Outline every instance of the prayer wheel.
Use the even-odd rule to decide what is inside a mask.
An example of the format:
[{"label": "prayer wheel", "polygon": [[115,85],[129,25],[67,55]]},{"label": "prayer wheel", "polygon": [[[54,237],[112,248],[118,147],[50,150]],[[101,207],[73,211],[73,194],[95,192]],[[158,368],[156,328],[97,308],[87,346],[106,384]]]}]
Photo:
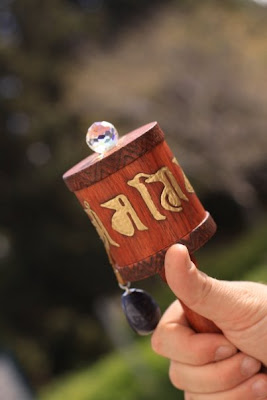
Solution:
[{"label": "prayer wheel", "polygon": [[[191,255],[208,241],[216,230],[216,225],[211,216],[203,207],[190,183],[175,157],[164,139],[164,135],[157,122],[152,122],[137,129],[121,137],[115,146],[102,155],[94,153],[76,165],[64,174],[63,178],[70,191],[74,192],[85,212],[91,220],[103,242],[118,282],[123,285],[146,278],[158,273],[164,280],[164,258],[167,250],[173,243],[180,243],[186,245]],[[197,315],[185,307],[185,311],[193,328],[200,332],[218,332],[217,327],[211,322]]]}]

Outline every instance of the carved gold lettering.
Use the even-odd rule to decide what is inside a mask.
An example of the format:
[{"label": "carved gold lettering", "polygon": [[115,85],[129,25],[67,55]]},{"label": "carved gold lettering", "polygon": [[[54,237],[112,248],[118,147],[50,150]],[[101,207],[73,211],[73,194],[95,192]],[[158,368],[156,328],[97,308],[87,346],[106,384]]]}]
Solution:
[{"label": "carved gold lettering", "polygon": [[142,223],[133,207],[128,199],[125,195],[121,194],[102,204],[101,203],[101,207],[109,208],[110,209],[115,210],[111,220],[112,224],[112,228],[116,231],[124,235],[129,236],[133,236],[135,232],[135,227],[141,231],[149,229]]},{"label": "carved gold lettering", "polygon": [[154,174],[150,175],[145,181],[147,183],[157,182],[161,182],[164,187],[160,199],[162,207],[167,210],[175,212],[181,212],[183,210],[181,200],[189,201],[187,197],[183,192],[175,178],[171,172],[167,167],[163,167]]},{"label": "carved gold lettering", "polygon": [[110,262],[112,263],[111,257],[110,254],[110,245],[117,246],[115,247],[120,247],[120,245],[113,240],[110,236],[99,217],[97,215],[91,208],[88,202],[84,200],[84,204],[85,208],[84,211],[86,212],[92,223],[96,229],[100,237],[103,242],[109,258]]},{"label": "carved gold lettering", "polygon": [[145,185],[145,184],[140,181],[141,178],[149,178],[151,175],[143,173],[139,173],[131,180],[127,182],[128,185],[133,187],[137,189],[142,197],[153,217],[157,220],[165,220],[166,216],[162,215],[157,209],[150,195],[148,190]]},{"label": "carved gold lettering", "polygon": [[92,223],[96,229],[100,237],[104,244],[108,257],[109,260],[112,266],[114,272],[119,283],[124,284],[125,284],[125,282],[118,271],[116,270],[114,261],[110,253],[110,245],[117,246],[115,247],[120,247],[120,245],[113,240],[110,236],[103,224],[102,222],[97,215],[91,208],[88,202],[84,200],[84,204],[85,208],[84,210],[87,214]]}]

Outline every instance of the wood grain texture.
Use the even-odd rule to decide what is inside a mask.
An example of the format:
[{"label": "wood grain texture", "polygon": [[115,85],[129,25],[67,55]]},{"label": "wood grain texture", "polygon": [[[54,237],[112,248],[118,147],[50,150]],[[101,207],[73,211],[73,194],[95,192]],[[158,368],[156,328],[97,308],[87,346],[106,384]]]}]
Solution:
[{"label": "wood grain texture", "polygon": [[[130,281],[131,282],[139,280],[144,279],[156,273],[162,276],[164,280],[164,263],[165,255],[169,247],[169,246],[154,254],[151,256],[136,263],[121,267],[115,264],[115,269],[117,269],[122,277],[126,282]],[[180,243],[186,246],[191,254],[197,250],[201,247],[213,236],[216,231],[216,225],[213,219],[210,214],[206,211],[206,215],[201,223],[184,237],[171,244]]]},{"label": "wood grain texture", "polygon": [[[121,268],[128,268],[128,266],[139,262],[148,258],[182,239],[186,240],[188,234],[194,230],[206,217],[206,213],[195,193],[188,193],[186,189],[184,177],[182,169],[172,161],[173,155],[165,141],[155,146],[151,151],[146,153],[127,166],[106,178],[90,186],[80,190],[75,193],[84,209],[84,202],[87,202],[100,219],[109,235],[119,246],[110,245],[110,255],[115,265]],[[181,200],[182,212],[174,212],[163,209],[160,199],[163,190],[163,186],[161,182],[147,184],[147,188],[156,207],[167,219],[158,221],[152,216],[150,211],[138,191],[126,183],[139,173],[153,174],[164,166],[169,169],[178,183],[182,191],[186,194],[188,201]],[[134,234],[131,236],[124,235],[113,229],[112,224],[112,219],[114,215],[114,210],[101,206],[115,197],[122,194],[126,196],[142,223],[148,229],[144,230],[139,230],[134,223]],[[154,264],[154,272],[152,267],[147,267],[151,273],[143,273],[140,268],[140,278],[136,275],[135,280],[157,273],[157,264]],[[195,238],[193,243],[197,245],[197,239]]]},{"label": "wood grain texture", "polygon": [[158,122],[152,122],[137,129],[123,136],[119,139],[118,144],[115,148],[104,154],[104,156],[95,153],[86,158],[69,170],[62,176],[69,190],[75,192],[102,180],[107,177],[128,165],[132,162],[152,149],[158,144],[164,140],[164,134],[157,123]]}]

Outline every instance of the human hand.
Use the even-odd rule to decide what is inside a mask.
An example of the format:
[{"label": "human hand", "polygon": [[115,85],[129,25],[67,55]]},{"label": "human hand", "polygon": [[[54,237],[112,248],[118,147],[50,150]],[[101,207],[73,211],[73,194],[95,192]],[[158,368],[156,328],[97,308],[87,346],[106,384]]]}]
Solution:
[{"label": "human hand", "polygon": [[189,326],[179,301],[174,302],[163,316],[152,337],[152,346],[155,351],[171,360],[170,369],[170,379],[175,386],[186,391],[186,400],[234,400],[267,399],[267,375],[260,373],[261,363],[267,366],[267,286],[250,282],[228,282],[215,280],[198,271],[191,261],[186,248],[181,245],[174,245],[167,252],[165,262],[166,275],[167,281],[175,294],[191,309],[211,320],[222,330],[222,334],[197,334]]}]

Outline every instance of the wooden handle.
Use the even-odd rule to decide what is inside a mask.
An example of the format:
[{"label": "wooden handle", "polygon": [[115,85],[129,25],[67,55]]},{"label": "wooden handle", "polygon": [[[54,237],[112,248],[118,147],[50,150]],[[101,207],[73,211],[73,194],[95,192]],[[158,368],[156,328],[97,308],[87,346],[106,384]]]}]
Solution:
[{"label": "wooden handle", "polygon": [[184,310],[187,319],[191,326],[196,332],[201,333],[221,333],[221,330],[210,320],[196,313],[190,309],[184,304],[180,301]]}]

